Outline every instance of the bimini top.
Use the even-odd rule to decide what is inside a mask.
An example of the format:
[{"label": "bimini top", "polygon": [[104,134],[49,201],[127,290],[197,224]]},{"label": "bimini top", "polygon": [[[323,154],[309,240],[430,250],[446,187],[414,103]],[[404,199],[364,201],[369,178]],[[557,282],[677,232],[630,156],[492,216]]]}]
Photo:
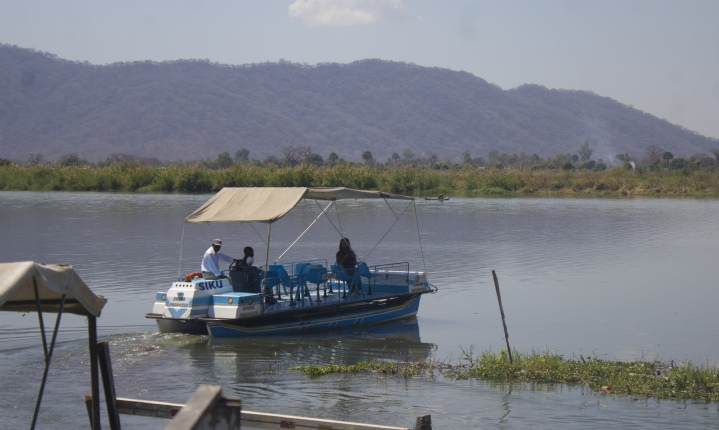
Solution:
[{"label": "bimini top", "polygon": [[194,212],[185,218],[185,222],[257,222],[272,223],[285,215],[303,199],[326,200],[351,199],[390,199],[413,200],[412,197],[391,194],[375,191],[368,191],[358,190],[341,187],[285,187],[239,188],[225,187]]},{"label": "bimini top", "polygon": [[[0,310],[24,312],[37,311],[37,304],[39,299],[41,311],[46,312],[58,312],[62,295],[66,295],[62,311],[75,314],[98,317],[107,300],[101,296],[95,295],[73,270],[72,266],[65,264],[53,264],[47,265],[30,261],[23,262],[0,263]],[[35,286],[37,286],[37,297]]]}]

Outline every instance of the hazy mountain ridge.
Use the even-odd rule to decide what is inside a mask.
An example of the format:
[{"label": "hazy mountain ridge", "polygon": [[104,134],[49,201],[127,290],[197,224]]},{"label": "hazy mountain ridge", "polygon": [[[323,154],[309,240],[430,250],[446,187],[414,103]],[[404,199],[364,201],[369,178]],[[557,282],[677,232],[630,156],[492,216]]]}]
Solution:
[{"label": "hazy mountain ridge", "polygon": [[418,155],[434,152],[441,158],[461,159],[462,152],[468,151],[474,156],[484,156],[490,151],[536,153],[543,157],[575,151],[588,139],[596,157],[610,161],[618,152],[642,157],[647,146],[655,145],[678,156],[711,151],[719,142],[605,97],[584,91],[554,90],[531,84],[506,91],[468,73],[379,60],[365,60],[347,64],[324,64],[309,66],[284,62],[229,66],[194,60],[158,63],[150,62],[119,63],[99,66],[62,60],[53,55],[0,44],[0,158],[25,160],[30,153],[41,153],[49,160],[71,152],[95,162],[117,152],[166,160],[214,158],[223,150],[232,154],[240,148],[250,149],[250,158],[264,159],[268,155],[280,156],[286,146],[308,146],[325,158],[332,151],[349,160],[360,161],[362,152],[369,150],[380,161],[409,147]]}]

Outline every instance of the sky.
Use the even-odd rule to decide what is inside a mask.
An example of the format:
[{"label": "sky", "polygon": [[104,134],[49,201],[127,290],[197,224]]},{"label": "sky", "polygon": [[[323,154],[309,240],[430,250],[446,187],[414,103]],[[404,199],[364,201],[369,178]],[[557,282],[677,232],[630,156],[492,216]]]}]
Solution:
[{"label": "sky", "polygon": [[0,0],[0,43],[47,52],[64,59],[102,65],[117,62],[205,59],[215,63],[239,65],[283,60],[302,64],[344,63],[373,58],[467,72],[507,90],[528,83],[559,89],[584,90],[613,99],[704,135],[719,139],[719,0],[282,0]]}]

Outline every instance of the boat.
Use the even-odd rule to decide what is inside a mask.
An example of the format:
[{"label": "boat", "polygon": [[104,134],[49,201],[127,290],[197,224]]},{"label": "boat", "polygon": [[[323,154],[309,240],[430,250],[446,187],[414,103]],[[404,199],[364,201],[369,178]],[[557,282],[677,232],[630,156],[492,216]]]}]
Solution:
[{"label": "boat", "polygon": [[[371,265],[359,260],[355,270],[346,270],[328,259],[310,257],[301,261],[281,261],[283,257],[322,216],[331,220],[327,212],[340,201],[347,199],[379,199],[385,201],[396,219],[385,235],[410,208],[416,209],[414,198],[395,194],[338,187],[225,187],[185,218],[185,223],[206,223],[229,222],[267,224],[267,231],[264,266],[258,267],[244,267],[235,260],[219,279],[204,279],[196,273],[184,277],[180,266],[177,279],[168,290],[156,292],[152,310],[146,317],[155,320],[161,333],[207,334],[213,337],[235,337],[300,334],[309,332],[366,326],[411,318],[417,315],[422,294],[437,292],[437,287],[428,282],[426,270],[413,271],[405,260]],[[302,200],[317,200],[319,214],[289,247],[270,264],[270,241],[272,224],[291,212]],[[342,239],[341,221],[335,227]],[[389,201],[404,206],[392,208]],[[328,246],[323,246],[317,252],[326,252]]]},{"label": "boat", "polygon": [[440,196],[434,197],[426,197],[423,199],[428,200],[432,200],[441,201],[441,202],[449,200],[449,197],[447,197],[443,194],[438,195]]}]

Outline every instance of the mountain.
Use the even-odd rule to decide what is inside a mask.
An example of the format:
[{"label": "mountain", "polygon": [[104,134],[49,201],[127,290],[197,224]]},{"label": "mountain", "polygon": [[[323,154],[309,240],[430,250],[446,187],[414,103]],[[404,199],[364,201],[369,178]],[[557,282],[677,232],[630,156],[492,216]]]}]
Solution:
[{"label": "mountain", "polygon": [[250,149],[250,158],[282,157],[282,150],[288,146],[307,147],[326,158],[331,151],[348,160],[361,161],[363,151],[370,151],[378,161],[409,148],[419,156],[429,153],[459,161],[466,150],[474,157],[486,155],[490,151],[536,154],[546,158],[561,153],[576,153],[581,144],[588,140],[596,158],[613,159],[619,152],[642,158],[647,147],[653,144],[678,156],[706,152],[719,145],[719,140],[708,138],[608,98],[584,91],[557,90],[529,84],[508,91],[468,73],[379,60],[365,60],[347,64],[322,64],[311,66],[285,62],[230,66],[197,60],[119,63],[101,66],[64,60],[54,55],[8,45],[0,45],[0,157],[25,161],[30,153],[40,153],[49,161],[71,153],[94,162],[117,152],[163,160],[214,159],[220,152]]}]

